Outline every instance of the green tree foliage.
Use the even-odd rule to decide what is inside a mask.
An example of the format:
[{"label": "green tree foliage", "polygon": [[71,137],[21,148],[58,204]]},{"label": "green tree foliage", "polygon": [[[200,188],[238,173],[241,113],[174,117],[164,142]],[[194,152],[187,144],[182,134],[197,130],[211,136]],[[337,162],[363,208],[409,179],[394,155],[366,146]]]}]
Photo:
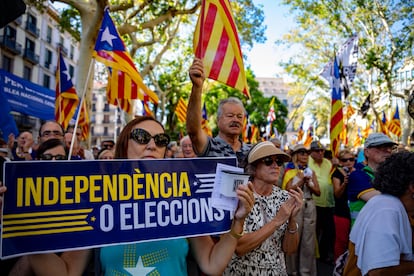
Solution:
[{"label": "green tree foliage", "polygon": [[[410,94],[409,90],[401,91],[395,90],[395,71],[402,66],[405,58],[412,56],[414,33],[414,2],[410,1],[376,0],[371,1],[349,0],[344,1],[330,0],[286,0],[282,2],[291,7],[292,13],[296,16],[297,27],[284,36],[284,41],[278,41],[288,45],[297,44],[301,45],[302,49],[291,61],[283,65],[290,74],[306,87],[310,87],[306,93],[329,97],[330,92],[327,83],[315,80],[323,66],[334,56],[334,49],[338,50],[342,43],[354,33],[359,34],[359,46],[360,50],[357,77],[353,85],[348,101],[356,108],[360,107],[367,95],[371,95],[372,107],[370,116],[377,117],[382,109],[391,107],[379,107],[377,104],[384,95],[390,95],[406,100]],[[404,133],[403,138],[405,142],[410,130],[410,120],[406,120],[403,124]],[[326,117],[327,122],[330,113],[321,114],[321,110],[315,110],[313,117]],[[319,122],[317,126],[322,127],[326,125]]]},{"label": "green tree foliage", "polygon": [[[177,124],[174,114],[174,110],[178,100],[182,96],[188,96],[190,90],[188,74],[188,69],[193,58],[192,47],[193,34],[197,18],[200,10],[201,0],[184,0],[174,1],[168,0],[146,1],[118,0],[55,0],[59,2],[67,4],[71,7],[63,12],[62,24],[66,26],[71,25],[75,31],[79,31],[81,38],[81,49],[77,71],[77,91],[83,91],[84,85],[93,48],[103,12],[104,7],[108,5],[113,19],[117,28],[132,56],[138,69],[148,86],[157,92],[160,98],[160,103],[153,107],[158,119],[167,122],[168,128],[174,130]],[[252,0],[231,1],[235,19],[239,32],[239,37],[243,47],[248,49],[256,42],[260,43],[265,41],[264,31],[262,6],[255,6]],[[44,4],[46,0],[28,0],[31,4],[38,5]]]},{"label": "green tree foliage", "polygon": [[[267,120],[267,116],[270,108],[271,98],[265,98],[262,91],[259,90],[259,84],[255,79],[253,72],[249,68],[246,72],[247,77],[247,81],[250,91],[251,98],[247,99],[241,92],[237,90],[216,82],[209,82],[210,86],[206,90],[204,97],[206,104],[207,114],[211,115],[208,121],[216,123],[216,118],[217,110],[220,100],[230,97],[236,97],[242,100],[251,123],[262,129],[264,129],[268,123]],[[275,127],[279,133],[284,133],[286,129],[286,124],[285,119],[287,118],[288,112],[287,107],[277,98],[275,98],[273,106],[275,111],[276,119],[273,121],[272,128]],[[213,134],[218,132],[216,124],[211,124],[213,127]]]}]

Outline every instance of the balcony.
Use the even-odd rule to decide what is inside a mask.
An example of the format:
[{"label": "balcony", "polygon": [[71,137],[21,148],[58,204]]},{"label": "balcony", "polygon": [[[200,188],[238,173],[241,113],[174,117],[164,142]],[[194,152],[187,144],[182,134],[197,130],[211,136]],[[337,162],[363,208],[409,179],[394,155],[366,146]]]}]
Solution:
[{"label": "balcony", "polygon": [[29,49],[25,49],[23,57],[27,60],[33,64],[38,64],[39,62],[39,55],[36,55],[33,50]]},{"label": "balcony", "polygon": [[60,48],[63,55],[67,56],[68,54],[68,49],[65,47],[64,46],[62,43],[57,43],[56,46],[58,50]]},{"label": "balcony", "polygon": [[20,16],[13,21],[17,23],[15,24],[21,25],[22,23],[22,16]]},{"label": "balcony", "polygon": [[22,45],[16,42],[14,37],[2,36],[0,36],[0,45],[15,55],[20,55],[22,52]]},{"label": "balcony", "polygon": [[39,27],[38,29],[35,24],[31,23],[26,21],[26,25],[25,29],[30,33],[36,37],[39,37],[40,29],[39,31]]}]

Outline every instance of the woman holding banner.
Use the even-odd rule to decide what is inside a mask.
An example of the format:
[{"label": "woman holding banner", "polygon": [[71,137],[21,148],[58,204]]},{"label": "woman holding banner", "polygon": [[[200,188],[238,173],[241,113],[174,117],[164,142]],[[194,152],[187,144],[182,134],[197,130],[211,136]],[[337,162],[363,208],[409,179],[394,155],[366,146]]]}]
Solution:
[{"label": "woman holding banner", "polygon": [[298,231],[298,226],[295,220],[295,217],[302,207],[303,202],[302,198],[304,193],[299,189],[293,189],[288,192],[280,189],[276,184],[279,178],[280,169],[284,163],[290,160],[290,156],[277,148],[272,142],[266,141],[258,144],[251,149],[247,157],[247,170],[251,177],[254,190],[255,202],[252,210],[246,219],[244,227],[245,234],[239,241],[234,255],[224,274],[225,275],[287,275],[285,263],[285,258],[284,253],[291,254],[297,251],[299,238]]},{"label": "woman holding banner", "polygon": [[[222,273],[231,258],[243,229],[245,217],[249,214],[254,202],[251,183],[239,186],[237,193],[240,203],[235,213],[231,231],[223,235],[218,243],[214,243],[210,236],[195,237],[187,239],[181,238],[110,246],[101,248],[99,253],[100,269],[103,275],[123,275],[128,272],[133,275],[139,275],[148,273],[152,271],[162,275],[169,275],[173,272],[177,275],[187,275],[187,263],[186,258],[190,251],[204,273],[217,275]],[[138,117],[127,124],[121,132],[116,144],[115,159],[157,159],[164,158],[170,139],[160,122],[151,117]],[[91,254],[89,250],[79,250],[63,253],[60,257],[54,254],[38,254],[30,256],[31,265],[36,275],[81,275],[87,266]]]}]

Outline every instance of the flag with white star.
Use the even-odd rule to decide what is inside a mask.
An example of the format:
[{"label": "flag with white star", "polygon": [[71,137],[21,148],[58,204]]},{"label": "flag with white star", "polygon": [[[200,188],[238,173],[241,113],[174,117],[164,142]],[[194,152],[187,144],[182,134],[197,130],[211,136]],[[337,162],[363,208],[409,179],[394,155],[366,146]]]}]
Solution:
[{"label": "flag with white star", "polygon": [[[95,45],[93,55],[96,60],[101,62],[111,69],[112,74],[110,74],[112,88],[111,91],[117,95],[111,95],[111,99],[138,99],[143,100],[145,94],[148,95],[153,103],[157,104],[159,100],[157,94],[155,93],[145,85],[142,78],[138,72],[133,61],[126,48],[109,14],[109,9],[105,8],[104,15]],[[121,85],[120,89],[113,89],[116,85]],[[118,76],[122,76],[122,81],[119,80]]]},{"label": "flag with white star", "polygon": [[55,113],[55,120],[65,129],[66,129],[76,110],[79,103],[79,99],[72,81],[68,71],[67,66],[62,55],[61,51],[59,49],[59,55],[56,74],[56,90]]},{"label": "flag with white star", "polygon": [[339,153],[341,142],[340,135],[343,129],[343,112],[342,95],[340,83],[339,69],[336,57],[334,57],[334,65],[332,69],[332,82],[331,86],[332,90],[331,109],[330,133],[331,149],[335,157]]}]

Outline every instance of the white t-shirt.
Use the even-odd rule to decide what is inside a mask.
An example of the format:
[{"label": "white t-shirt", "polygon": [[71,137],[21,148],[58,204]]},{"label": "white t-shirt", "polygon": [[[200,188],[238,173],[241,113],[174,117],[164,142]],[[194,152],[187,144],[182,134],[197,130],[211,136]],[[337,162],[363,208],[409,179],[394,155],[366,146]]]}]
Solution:
[{"label": "white t-shirt", "polygon": [[350,239],[355,245],[355,254],[358,258],[357,265],[361,271],[362,275],[366,275],[370,270],[379,268],[400,265],[400,255],[403,260],[414,261],[412,250],[412,232],[410,222],[407,214],[401,201],[396,197],[389,195],[381,194],[370,199],[360,212],[350,234]]}]

